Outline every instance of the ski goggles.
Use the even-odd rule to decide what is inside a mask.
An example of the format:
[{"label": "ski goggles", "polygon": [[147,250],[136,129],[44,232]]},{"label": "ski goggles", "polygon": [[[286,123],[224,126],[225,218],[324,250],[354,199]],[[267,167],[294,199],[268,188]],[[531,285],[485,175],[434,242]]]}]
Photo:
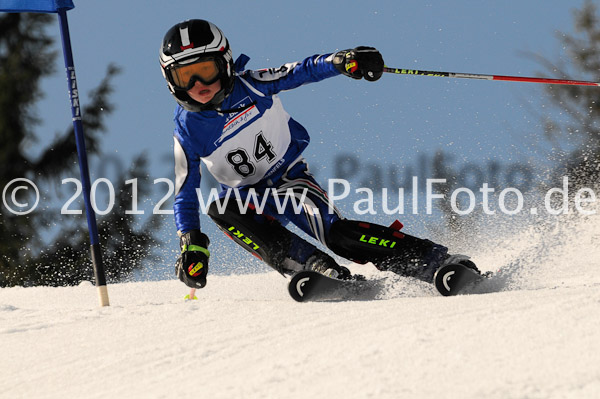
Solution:
[{"label": "ski goggles", "polygon": [[173,85],[180,89],[187,90],[191,89],[197,80],[206,85],[214,84],[219,79],[220,71],[218,64],[214,59],[202,59],[204,60],[189,64],[179,64],[170,67],[167,72],[170,76],[171,81]]}]

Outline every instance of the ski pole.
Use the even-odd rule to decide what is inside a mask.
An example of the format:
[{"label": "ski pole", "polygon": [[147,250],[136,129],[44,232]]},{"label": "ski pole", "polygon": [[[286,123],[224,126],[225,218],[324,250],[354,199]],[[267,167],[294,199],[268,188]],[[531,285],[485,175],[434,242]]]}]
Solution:
[{"label": "ski pole", "polygon": [[476,74],[431,71],[385,67],[384,67],[383,72],[405,75],[411,75],[430,76],[454,78],[461,78],[487,80],[510,81],[537,83],[569,85],[592,86],[600,86],[599,82],[557,79],[511,76]]}]

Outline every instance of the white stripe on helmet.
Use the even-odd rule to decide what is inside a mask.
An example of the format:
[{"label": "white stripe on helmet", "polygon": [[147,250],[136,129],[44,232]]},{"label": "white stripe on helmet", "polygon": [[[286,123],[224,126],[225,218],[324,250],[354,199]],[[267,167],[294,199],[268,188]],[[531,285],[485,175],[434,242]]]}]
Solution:
[{"label": "white stripe on helmet", "polygon": [[183,47],[186,47],[190,45],[190,42],[188,28],[186,25],[185,27],[181,28],[180,27],[181,42]]}]

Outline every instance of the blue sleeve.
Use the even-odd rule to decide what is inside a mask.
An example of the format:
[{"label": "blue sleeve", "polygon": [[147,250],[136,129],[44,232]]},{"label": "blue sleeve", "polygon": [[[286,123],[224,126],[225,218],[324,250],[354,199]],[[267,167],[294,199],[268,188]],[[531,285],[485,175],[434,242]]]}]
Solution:
[{"label": "blue sleeve", "polygon": [[266,95],[274,95],[281,91],[292,89],[308,83],[318,82],[327,78],[339,75],[341,73],[332,65],[332,54],[326,54],[324,55],[315,55],[307,58],[300,62],[291,63],[285,64],[279,68],[275,68],[252,71],[246,71],[240,75],[262,93]]},{"label": "blue sleeve", "polygon": [[178,231],[184,233],[193,229],[200,229],[199,203],[196,189],[200,187],[201,176],[200,167],[200,158],[190,150],[183,136],[176,130],[174,138],[175,172],[176,181],[175,184],[175,196],[173,208],[176,226]]}]

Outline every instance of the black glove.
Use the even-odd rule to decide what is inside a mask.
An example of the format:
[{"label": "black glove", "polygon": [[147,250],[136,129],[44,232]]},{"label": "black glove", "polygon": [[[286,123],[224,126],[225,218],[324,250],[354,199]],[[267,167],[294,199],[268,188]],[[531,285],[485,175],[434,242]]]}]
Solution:
[{"label": "black glove", "polygon": [[371,47],[360,46],[353,49],[336,52],[333,58],[333,63],[336,68],[345,75],[357,79],[364,78],[369,81],[376,81],[383,75],[384,62],[381,54],[375,48]]},{"label": "black glove", "polygon": [[196,229],[192,230],[180,235],[181,254],[176,263],[175,272],[179,279],[189,287],[194,288],[203,288],[206,284],[206,278],[208,271],[208,262],[210,254],[207,248],[209,244],[209,240],[207,236]]}]

